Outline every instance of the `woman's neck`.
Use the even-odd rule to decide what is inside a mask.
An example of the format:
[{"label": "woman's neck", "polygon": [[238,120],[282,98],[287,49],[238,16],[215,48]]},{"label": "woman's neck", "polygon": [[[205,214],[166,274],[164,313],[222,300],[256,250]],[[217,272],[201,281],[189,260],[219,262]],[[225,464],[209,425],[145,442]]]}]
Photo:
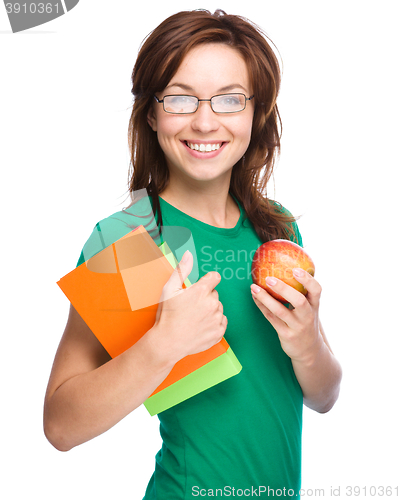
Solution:
[{"label": "woman's neck", "polygon": [[212,226],[224,228],[231,228],[235,227],[240,216],[240,211],[238,206],[229,192],[209,193],[196,193],[192,192],[180,193],[168,187],[159,195],[163,200],[172,205],[179,210],[194,218]]}]

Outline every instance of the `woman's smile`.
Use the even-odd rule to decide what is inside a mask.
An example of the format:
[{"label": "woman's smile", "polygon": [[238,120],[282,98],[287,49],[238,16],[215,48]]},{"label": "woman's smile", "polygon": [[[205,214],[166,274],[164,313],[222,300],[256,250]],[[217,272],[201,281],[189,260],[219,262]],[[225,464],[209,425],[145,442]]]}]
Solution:
[{"label": "woman's smile", "polygon": [[186,148],[189,154],[195,158],[203,159],[207,159],[214,158],[220,154],[223,149],[228,143],[224,141],[203,141],[187,140],[185,141],[181,141]]}]

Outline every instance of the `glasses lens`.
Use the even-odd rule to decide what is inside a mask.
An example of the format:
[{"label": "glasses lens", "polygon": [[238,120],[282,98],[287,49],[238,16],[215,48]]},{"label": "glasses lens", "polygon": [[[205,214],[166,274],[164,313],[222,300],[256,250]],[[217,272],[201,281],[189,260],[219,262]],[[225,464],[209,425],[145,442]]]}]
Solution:
[{"label": "glasses lens", "polygon": [[246,98],[244,94],[236,93],[226,94],[214,96],[211,101],[211,104],[214,111],[218,113],[226,113],[237,112],[245,109],[246,102]]},{"label": "glasses lens", "polygon": [[176,114],[184,113],[192,113],[196,111],[198,103],[198,99],[196,97],[183,95],[170,95],[164,97],[164,110],[169,113],[178,113]]}]

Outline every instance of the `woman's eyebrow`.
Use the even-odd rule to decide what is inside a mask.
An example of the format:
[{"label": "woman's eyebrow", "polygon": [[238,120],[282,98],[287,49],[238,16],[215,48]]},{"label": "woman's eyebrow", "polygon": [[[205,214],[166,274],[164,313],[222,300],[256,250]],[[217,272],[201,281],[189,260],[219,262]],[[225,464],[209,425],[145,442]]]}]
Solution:
[{"label": "woman's eyebrow", "polygon": [[172,87],[179,87],[186,91],[190,92],[194,92],[194,90],[191,86],[181,83],[172,83],[172,84],[167,86],[166,89],[168,89]]},{"label": "woman's eyebrow", "polygon": [[220,91],[217,92],[228,92],[232,90],[238,89],[242,89],[244,92],[248,92],[247,91],[242,85],[238,84],[233,84],[224,87],[218,90]]},{"label": "woman's eyebrow", "polygon": [[[235,83],[237,84],[231,84],[221,88],[215,92],[220,93],[222,93],[231,91],[237,89],[241,89],[245,92],[248,92],[247,91],[242,85]],[[182,89],[187,92],[190,92],[195,93],[195,92],[194,88],[186,84],[181,83],[177,82],[178,83],[173,83],[167,86],[166,90],[172,87],[178,87]]]}]

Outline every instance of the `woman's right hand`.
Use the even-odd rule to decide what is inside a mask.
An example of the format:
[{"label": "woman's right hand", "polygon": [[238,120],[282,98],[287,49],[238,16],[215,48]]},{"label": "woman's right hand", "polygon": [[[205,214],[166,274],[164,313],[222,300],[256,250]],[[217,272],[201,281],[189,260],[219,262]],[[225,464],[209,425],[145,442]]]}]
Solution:
[{"label": "woman's right hand", "polygon": [[185,289],[181,287],[193,268],[193,256],[188,250],[163,288],[156,316],[153,332],[162,356],[174,363],[188,355],[197,353],[208,349],[220,341],[225,333],[227,325],[227,319],[223,312],[223,307],[219,299],[218,293],[215,289],[221,278],[218,272],[210,272],[204,276],[197,282]]}]

